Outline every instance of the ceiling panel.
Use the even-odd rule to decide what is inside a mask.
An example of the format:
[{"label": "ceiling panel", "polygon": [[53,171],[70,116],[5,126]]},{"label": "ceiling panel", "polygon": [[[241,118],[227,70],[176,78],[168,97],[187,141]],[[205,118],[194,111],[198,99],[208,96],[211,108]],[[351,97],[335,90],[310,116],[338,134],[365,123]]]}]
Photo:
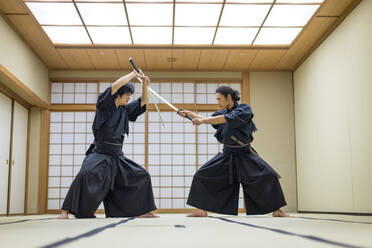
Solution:
[{"label": "ceiling panel", "polygon": [[216,28],[208,27],[175,27],[174,34],[174,44],[195,45],[211,45],[212,43],[215,31]]},{"label": "ceiling panel", "polygon": [[201,50],[199,49],[173,49],[173,52],[172,57],[178,58],[177,59],[174,63],[173,61],[173,65],[172,69],[175,70],[197,70],[199,62]]},{"label": "ceiling panel", "polygon": [[88,26],[87,28],[90,35],[94,44],[132,44],[130,35],[128,27],[90,27]]},{"label": "ceiling panel", "polygon": [[228,56],[230,51],[227,49],[202,49],[201,51],[199,65],[198,69],[201,70],[223,70],[225,62]]},{"label": "ceiling panel", "polygon": [[115,49],[116,54],[119,61],[120,67],[122,69],[129,70],[133,70],[133,68],[129,62],[129,58],[132,57],[135,62],[137,66],[143,70],[146,70],[144,51],[141,49]]},{"label": "ceiling panel", "polygon": [[126,17],[123,3],[77,3],[77,6],[85,25],[127,25],[127,21]]},{"label": "ceiling panel", "polygon": [[289,45],[293,42],[302,29],[303,28],[269,28],[263,27],[258,34],[255,41],[254,42],[255,45]]},{"label": "ceiling panel", "polygon": [[17,1],[11,0],[13,1],[5,0],[0,0],[0,10],[5,14],[13,13],[22,14],[27,14],[28,12],[27,8],[22,1]]},{"label": "ceiling panel", "polygon": [[146,70],[165,70],[170,71],[172,68],[171,62],[168,62],[167,59],[172,57],[172,50],[170,49],[144,49],[146,68]]},{"label": "ceiling panel", "polygon": [[51,2],[27,2],[26,4],[31,11],[34,16],[41,25],[45,24],[52,25],[82,25],[82,22],[74,5],[72,2],[57,2],[59,3]]},{"label": "ceiling panel", "polygon": [[59,48],[58,51],[59,52],[70,69],[95,69],[95,68],[86,50],[84,49],[79,49],[63,48]]},{"label": "ceiling panel", "polygon": [[238,50],[232,49],[230,52],[225,64],[224,69],[225,70],[231,70],[235,71],[240,70],[248,70],[249,66],[256,55],[258,51],[257,49],[252,49]]},{"label": "ceiling panel", "polygon": [[318,13],[316,14],[319,16],[341,16],[345,10],[346,9],[354,2],[358,2],[360,1],[350,0],[325,0],[325,1],[319,9]]},{"label": "ceiling panel", "polygon": [[221,17],[220,26],[260,26],[265,18],[271,6],[272,5],[246,5],[226,4]]},{"label": "ceiling panel", "polygon": [[252,70],[273,70],[282,57],[285,53],[287,49],[260,49],[250,65],[249,69]]},{"label": "ceiling panel", "polygon": [[114,50],[112,49],[87,49],[88,54],[96,70],[97,69],[108,69],[106,70],[113,69],[118,70],[120,69],[120,65],[117,57]]},{"label": "ceiling panel", "polygon": [[150,26],[157,25],[172,25],[173,17],[173,4],[150,4],[142,3],[136,4],[138,3],[127,3],[126,6],[130,25],[146,25]]},{"label": "ceiling panel", "polygon": [[222,4],[175,4],[175,25],[178,26],[217,26],[218,19],[221,12]]}]

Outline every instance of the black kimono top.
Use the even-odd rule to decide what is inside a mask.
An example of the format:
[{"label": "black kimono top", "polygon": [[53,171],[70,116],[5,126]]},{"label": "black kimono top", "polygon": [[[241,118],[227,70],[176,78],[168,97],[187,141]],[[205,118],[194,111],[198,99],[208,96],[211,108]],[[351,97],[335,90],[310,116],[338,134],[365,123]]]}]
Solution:
[{"label": "black kimono top", "polygon": [[141,107],[141,97],[128,103],[127,105],[123,106],[116,107],[114,100],[117,97],[118,93],[111,95],[111,86],[104,91],[104,92],[99,95],[96,106],[96,112],[92,128],[94,135],[96,143],[108,142],[113,143],[123,143],[125,134],[129,135],[129,121],[134,122],[137,118],[140,115],[146,111],[146,105]]},{"label": "black kimono top", "polygon": [[[241,143],[248,144],[253,141],[253,137],[252,133],[257,130],[255,125],[253,121],[253,114],[251,109],[248,104],[241,104],[235,103],[231,109],[219,110],[211,115],[214,116],[224,115],[227,122],[222,124],[212,125],[216,130],[215,136],[219,142],[229,146],[241,146]],[[238,139],[239,143],[235,140]]]}]

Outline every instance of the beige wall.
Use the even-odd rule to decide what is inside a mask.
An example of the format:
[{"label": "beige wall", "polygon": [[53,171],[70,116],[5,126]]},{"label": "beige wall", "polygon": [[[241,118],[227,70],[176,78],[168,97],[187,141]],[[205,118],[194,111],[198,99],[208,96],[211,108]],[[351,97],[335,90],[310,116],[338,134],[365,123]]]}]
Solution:
[{"label": "beige wall", "polygon": [[254,115],[254,120],[257,126],[258,130],[254,135],[254,139],[253,146],[266,162],[268,162],[282,177],[280,181],[288,205],[283,209],[289,212],[297,212],[296,187],[295,156],[294,131],[293,91],[292,82],[292,72],[250,72],[250,86],[251,90],[250,94],[251,100],[250,100]]},{"label": "beige wall", "polygon": [[372,1],[362,1],[344,21],[301,66],[294,74],[295,110],[297,155],[299,210],[306,211],[355,212],[372,213],[372,199],[371,195],[372,183],[370,178],[372,174],[372,125],[372,31],[371,27],[372,19]]},{"label": "beige wall", "polygon": [[[48,102],[48,94],[49,84],[48,71],[46,67],[33,52],[4,20],[2,16],[0,16],[0,64],[4,67],[22,82],[26,86],[42,99],[46,102]],[[4,81],[5,84],[10,88],[12,88],[11,83]]]}]

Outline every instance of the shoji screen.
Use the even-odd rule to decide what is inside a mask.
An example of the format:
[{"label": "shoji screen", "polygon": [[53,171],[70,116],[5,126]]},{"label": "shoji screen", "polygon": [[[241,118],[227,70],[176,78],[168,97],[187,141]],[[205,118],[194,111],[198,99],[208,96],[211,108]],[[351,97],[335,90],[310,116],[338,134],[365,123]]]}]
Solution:
[{"label": "shoji screen", "polygon": [[68,189],[73,179],[77,174],[81,167],[82,162],[85,156],[85,152],[93,140],[91,128],[94,116],[94,112],[51,112],[49,158],[49,170],[48,193],[48,209],[59,209],[61,206]]},{"label": "shoji screen", "polygon": [[149,161],[148,168],[152,179],[154,194],[158,208],[187,208],[186,201],[193,176],[196,170],[196,145],[195,128],[191,123],[186,121],[173,112],[161,112],[165,123],[165,127],[160,123],[158,113],[150,111],[148,123],[149,132],[148,137],[148,145]]}]

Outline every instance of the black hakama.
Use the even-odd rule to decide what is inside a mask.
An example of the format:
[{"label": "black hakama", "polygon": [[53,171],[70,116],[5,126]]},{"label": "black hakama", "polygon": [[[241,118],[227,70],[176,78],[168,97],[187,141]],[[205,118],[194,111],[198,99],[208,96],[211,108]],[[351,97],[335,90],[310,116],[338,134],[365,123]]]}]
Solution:
[{"label": "black hakama", "polygon": [[188,199],[187,204],[203,210],[224,214],[238,215],[239,188],[241,183],[244,193],[244,198],[246,211],[247,215],[264,214],[272,212],[286,205],[285,199],[279,182],[277,173],[261,158],[251,149],[250,144],[253,140],[252,134],[256,129],[252,120],[253,114],[249,105],[243,104],[235,104],[231,110],[217,111],[212,116],[224,115],[228,123],[213,125],[217,130],[215,135],[218,141],[224,144],[223,151],[219,153],[200,168],[194,176],[191,187]]},{"label": "black hakama", "polygon": [[152,189],[150,176],[146,170],[125,156],[122,151],[122,146],[124,139],[124,134],[129,134],[129,128],[128,121],[135,121],[137,117],[146,111],[146,106],[141,106],[141,98],[135,100],[124,106],[117,108],[114,102],[115,94],[111,96],[111,87],[98,97],[96,115],[93,124],[93,130],[95,141],[90,147],[84,160],[81,169],[71,185],[63,204],[62,210],[66,210],[73,214],[78,218],[90,218],[94,217],[94,213],[103,200],[106,217],[129,217],[141,215],[156,209]]}]

